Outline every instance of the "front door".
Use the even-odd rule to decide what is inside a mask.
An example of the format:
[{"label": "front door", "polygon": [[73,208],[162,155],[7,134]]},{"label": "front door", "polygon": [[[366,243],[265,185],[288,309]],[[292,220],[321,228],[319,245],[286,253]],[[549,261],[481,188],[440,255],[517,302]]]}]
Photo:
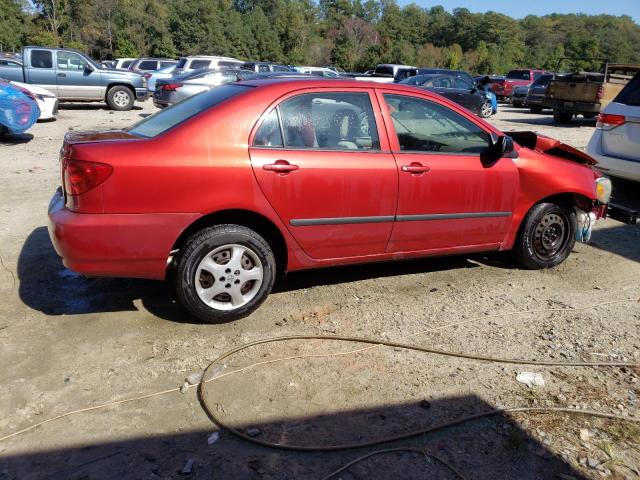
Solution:
[{"label": "front door", "polygon": [[384,136],[379,135],[378,127],[382,124],[375,100],[369,89],[354,89],[338,91],[310,91],[292,94],[266,114],[253,136],[250,151],[253,168],[259,184],[267,199],[303,250],[313,259],[341,258],[384,253],[393,225],[398,192],[398,175],[395,161]]},{"label": "front door", "polygon": [[82,56],[76,53],[67,51],[56,51],[56,74],[58,89],[58,95],[60,99],[77,100],[102,100],[104,96],[100,71],[90,67]]},{"label": "front door", "polygon": [[399,170],[399,194],[396,221],[388,247],[388,252],[400,252],[478,247],[499,244],[504,238],[510,225],[519,185],[517,168],[512,158],[501,158],[491,163],[484,162],[480,155],[489,147],[490,134],[469,118],[432,99],[388,92],[378,95],[388,124],[391,145]]}]

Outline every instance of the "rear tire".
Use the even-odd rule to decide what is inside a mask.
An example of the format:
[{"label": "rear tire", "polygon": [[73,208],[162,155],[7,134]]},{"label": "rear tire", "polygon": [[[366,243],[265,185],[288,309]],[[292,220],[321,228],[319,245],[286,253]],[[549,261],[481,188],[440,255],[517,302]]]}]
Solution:
[{"label": "rear tire", "polygon": [[258,308],[264,301],[272,289],[275,278],[276,267],[275,258],[269,244],[253,230],[240,225],[224,224],[203,229],[190,237],[179,254],[175,278],[176,291],[178,299],[191,314],[206,323],[222,323],[246,317]]},{"label": "rear tire", "polygon": [[491,104],[491,102],[487,101],[480,107],[479,116],[482,118],[489,118],[493,113],[493,108]]},{"label": "rear tire", "polygon": [[108,105],[112,110],[121,111],[128,111],[133,107],[135,100],[135,95],[130,88],[122,85],[117,85],[110,88],[107,93],[106,100]]},{"label": "rear tire", "polygon": [[525,267],[529,269],[539,269],[556,267],[566,259],[575,245],[576,218],[574,213],[559,205],[551,203],[541,203],[536,205],[528,212],[523,221],[514,246],[513,253],[516,259]]},{"label": "rear tire", "polygon": [[562,110],[554,110],[553,115],[554,121],[558,123],[570,123],[573,118],[573,113],[564,111]]}]

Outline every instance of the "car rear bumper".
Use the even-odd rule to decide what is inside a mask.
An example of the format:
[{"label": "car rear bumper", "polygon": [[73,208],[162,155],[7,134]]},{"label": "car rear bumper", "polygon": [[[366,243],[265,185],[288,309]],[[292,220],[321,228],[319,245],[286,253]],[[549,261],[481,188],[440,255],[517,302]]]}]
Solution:
[{"label": "car rear bumper", "polygon": [[603,153],[602,148],[602,130],[596,130],[593,135],[587,147],[587,153],[594,158],[597,162],[596,168],[602,171],[605,175],[617,177],[633,181],[640,182],[640,161],[610,156]]},{"label": "car rear bumper", "polygon": [[48,206],[48,229],[53,246],[67,268],[86,275],[161,279],[165,278],[167,259],[176,240],[185,228],[201,216],[193,213],[105,214],[86,214],[73,212],[66,207],[62,191],[59,187]]}]

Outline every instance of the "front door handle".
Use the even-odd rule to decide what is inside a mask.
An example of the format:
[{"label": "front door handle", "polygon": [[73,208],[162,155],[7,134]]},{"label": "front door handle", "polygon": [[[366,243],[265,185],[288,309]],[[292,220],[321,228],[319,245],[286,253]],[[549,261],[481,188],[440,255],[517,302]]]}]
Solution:
[{"label": "front door handle", "polygon": [[299,169],[298,165],[291,164],[285,160],[278,160],[272,164],[264,164],[262,169],[269,171],[273,171],[279,173],[288,173]]},{"label": "front door handle", "polygon": [[418,175],[429,172],[430,171],[430,167],[428,166],[424,166],[421,164],[417,162],[413,162],[409,165],[405,165],[400,168],[404,172]]},{"label": "front door handle", "polygon": [[57,73],[57,76],[60,77],[66,77],[66,74],[64,73]]}]

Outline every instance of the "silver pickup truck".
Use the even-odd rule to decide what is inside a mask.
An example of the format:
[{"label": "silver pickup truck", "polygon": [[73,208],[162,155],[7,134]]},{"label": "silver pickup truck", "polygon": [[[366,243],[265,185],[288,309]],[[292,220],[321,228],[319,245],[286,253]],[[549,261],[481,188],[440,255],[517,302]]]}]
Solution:
[{"label": "silver pickup truck", "polygon": [[41,86],[57,95],[60,101],[86,102],[105,101],[112,110],[130,110],[136,100],[142,101],[147,98],[146,79],[141,75],[131,72],[101,69],[99,65],[81,52],[67,49],[40,47],[24,47],[21,60],[5,59],[0,63],[0,78]]}]

